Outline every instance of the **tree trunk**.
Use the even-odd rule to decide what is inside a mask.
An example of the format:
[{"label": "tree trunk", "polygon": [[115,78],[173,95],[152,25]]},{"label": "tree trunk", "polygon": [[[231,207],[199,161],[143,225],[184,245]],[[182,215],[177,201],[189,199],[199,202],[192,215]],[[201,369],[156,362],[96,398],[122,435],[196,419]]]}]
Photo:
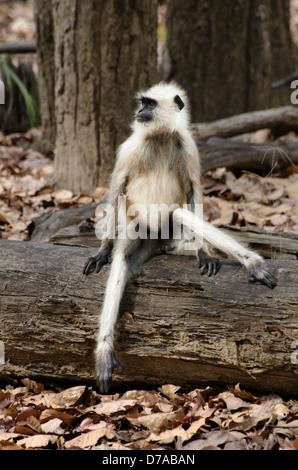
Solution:
[{"label": "tree trunk", "polygon": [[157,0],[132,2],[128,0],[112,0],[66,1],[52,0],[54,25],[55,57],[55,78],[56,84],[55,97],[57,129],[55,167],[57,185],[79,192],[89,191],[96,186],[107,184],[114,162],[115,150],[127,135],[133,109],[133,96],[137,89],[148,86],[156,79],[157,67]]},{"label": "tree trunk", "polygon": [[271,83],[288,75],[297,69],[297,59],[290,33],[289,18],[289,0],[235,0],[226,2],[215,0],[206,1],[188,0],[182,2],[178,0],[168,0],[166,51],[170,65],[165,77],[177,80],[188,92],[192,107],[192,120],[196,122],[209,121],[240,113],[267,108],[278,105],[289,105],[291,91],[285,87],[274,91],[271,87]]},{"label": "tree trunk", "polygon": [[[223,265],[216,279],[200,276],[193,257],[171,256],[159,256],[144,265],[142,273],[127,285],[120,310],[120,317],[115,345],[117,356],[124,368],[123,374],[113,376],[116,388],[137,386],[146,387],[172,383],[187,387],[218,386],[240,383],[244,387],[262,393],[281,393],[297,396],[298,387],[296,340],[298,336],[297,312],[298,302],[298,261],[266,261],[278,279],[278,285],[273,291],[260,284],[248,284],[245,268],[234,264]],[[1,312],[0,336],[5,348],[5,364],[0,366],[0,379],[28,376],[43,379],[89,382],[94,380],[94,350],[98,319],[109,267],[104,267],[99,275],[82,276],[82,267],[87,257],[94,253],[94,249],[27,242],[29,243],[1,240],[0,292]]]},{"label": "tree trunk", "polygon": [[56,129],[55,104],[55,72],[54,51],[53,22],[51,2],[47,0],[34,0],[34,10],[36,26],[37,40],[38,83],[40,102],[41,117],[42,123],[42,137],[34,143],[34,148],[44,154],[48,154],[53,152],[55,147]]}]

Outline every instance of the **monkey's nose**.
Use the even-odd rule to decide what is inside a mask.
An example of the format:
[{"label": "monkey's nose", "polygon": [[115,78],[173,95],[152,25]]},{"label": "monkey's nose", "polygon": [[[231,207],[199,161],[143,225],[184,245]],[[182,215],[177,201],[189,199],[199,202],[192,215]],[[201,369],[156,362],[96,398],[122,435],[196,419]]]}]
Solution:
[{"label": "monkey's nose", "polygon": [[150,111],[144,107],[142,107],[139,111],[137,115],[137,120],[141,122],[147,122],[151,120],[152,119],[152,115]]}]

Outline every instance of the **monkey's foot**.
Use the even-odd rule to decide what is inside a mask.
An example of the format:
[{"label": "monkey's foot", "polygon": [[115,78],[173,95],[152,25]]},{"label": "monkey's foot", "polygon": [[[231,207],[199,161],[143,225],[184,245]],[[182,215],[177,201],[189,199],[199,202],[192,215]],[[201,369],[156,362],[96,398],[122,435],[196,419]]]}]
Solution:
[{"label": "monkey's foot", "polygon": [[249,282],[254,282],[259,281],[266,285],[267,286],[272,289],[277,285],[277,281],[275,277],[269,272],[267,270],[264,263],[257,263],[248,268],[248,276]]},{"label": "monkey's foot", "polygon": [[119,372],[122,372],[122,367],[112,351],[108,351],[103,354],[99,355],[96,362],[96,369],[97,385],[101,393],[108,393],[110,387],[112,376],[113,369],[116,367],[118,368]]},{"label": "monkey's foot", "polygon": [[215,258],[212,257],[207,254],[203,253],[205,254],[200,254],[199,257],[198,268],[202,268],[199,274],[204,275],[206,272],[209,278],[212,274],[216,275],[219,270],[221,266],[219,259]]},{"label": "monkey's foot", "polygon": [[94,257],[90,257],[86,262],[83,269],[83,274],[86,275],[90,272],[91,268],[95,267],[96,274],[97,273],[101,270],[102,266],[111,262],[111,257],[110,253],[108,254],[105,252],[101,253],[100,253]]}]

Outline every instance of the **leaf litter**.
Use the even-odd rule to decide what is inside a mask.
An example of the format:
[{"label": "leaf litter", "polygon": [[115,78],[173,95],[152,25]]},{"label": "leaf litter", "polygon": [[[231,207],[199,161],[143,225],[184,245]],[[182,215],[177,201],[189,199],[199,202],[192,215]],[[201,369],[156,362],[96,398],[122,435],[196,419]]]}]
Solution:
[{"label": "leaf litter", "polygon": [[[40,129],[33,129],[24,134],[0,135],[0,238],[24,241],[29,241],[29,226],[33,219],[49,212],[53,212],[61,209],[78,207],[102,201],[107,195],[108,187],[98,187],[87,193],[76,194],[65,188],[55,189],[52,183],[54,168],[52,159],[32,149],[33,144],[40,134]],[[230,171],[222,167],[205,175],[202,180],[204,199],[204,213],[207,220],[217,225],[234,225],[240,227],[256,227],[271,231],[293,232],[298,234],[298,172],[294,167],[288,175],[268,175],[263,177],[259,175],[246,172],[237,177]]]},{"label": "leaf litter", "polygon": [[9,385],[0,390],[0,450],[33,449],[64,450],[82,449],[123,450],[232,450],[298,450],[298,402],[293,400],[285,401],[279,396],[255,396],[240,388],[239,384],[217,394],[209,387],[184,393],[178,386],[170,384],[164,385],[156,390],[129,390],[122,394],[100,395],[92,387],[83,385],[75,386],[59,391],[45,388],[43,384],[24,378],[20,387]]}]

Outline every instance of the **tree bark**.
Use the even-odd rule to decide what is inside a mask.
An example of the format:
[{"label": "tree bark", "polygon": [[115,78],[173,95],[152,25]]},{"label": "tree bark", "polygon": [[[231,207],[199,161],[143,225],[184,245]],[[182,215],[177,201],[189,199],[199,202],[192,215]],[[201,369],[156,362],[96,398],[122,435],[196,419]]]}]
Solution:
[{"label": "tree bark", "polygon": [[204,141],[213,136],[226,138],[248,133],[254,132],[261,129],[269,128],[272,132],[273,135],[278,136],[286,134],[287,132],[294,131],[298,132],[298,108],[293,106],[286,106],[266,110],[262,110],[233,116],[212,122],[202,123],[195,123],[191,125],[193,134],[196,140],[200,141]]},{"label": "tree bark", "polygon": [[271,172],[276,172],[284,170],[292,166],[297,167],[298,163],[298,146],[296,142],[286,141],[265,142],[260,144],[248,142],[235,141],[216,138],[212,138],[206,143],[199,143],[198,146],[200,154],[201,165],[203,173],[217,168],[224,167],[237,172],[250,171],[265,175]]},{"label": "tree bark", "polygon": [[289,0],[236,0],[228,2],[187,0],[183,2],[179,0],[168,0],[166,54],[170,65],[165,73],[165,78],[177,80],[188,92],[192,107],[192,122],[210,121],[245,112],[289,104],[290,100],[290,90],[283,88],[276,90],[271,89],[271,83],[284,77],[297,70],[297,53],[291,38],[289,18]]},{"label": "tree bark", "polygon": [[55,73],[54,50],[54,32],[53,17],[52,13],[51,2],[47,0],[34,0],[34,12],[36,25],[37,45],[38,81],[42,127],[42,136],[34,144],[34,148],[44,154],[50,154],[54,153],[56,134],[55,98]]},{"label": "tree bark", "polygon": [[[244,267],[234,265],[223,265],[216,279],[200,276],[193,257],[159,256],[144,265],[142,273],[127,285],[120,310],[120,317],[115,345],[117,356],[124,368],[122,376],[115,374],[113,384],[117,389],[136,386],[149,387],[171,382],[186,387],[219,386],[240,383],[242,387],[261,392],[297,395],[298,373],[293,342],[298,338],[297,312],[298,300],[298,261],[277,262],[266,261],[278,279],[278,285],[273,291],[259,284],[249,284]],[[93,249],[1,240],[2,263],[0,269],[0,292],[1,312],[0,335],[5,347],[5,364],[0,366],[0,379],[29,376],[41,379],[93,382],[94,378],[94,348],[99,314],[109,267],[105,266],[99,275],[82,276],[82,267],[87,257],[93,254]]]},{"label": "tree bark", "polygon": [[107,184],[114,162],[115,150],[127,135],[133,109],[133,94],[140,88],[146,87],[156,79],[157,67],[157,0],[132,2],[128,0],[108,0],[94,1],[52,0],[54,25],[55,59],[55,80],[56,84],[55,97],[57,132],[56,142],[55,173],[57,186],[65,187],[75,192],[87,192],[94,187]]}]

